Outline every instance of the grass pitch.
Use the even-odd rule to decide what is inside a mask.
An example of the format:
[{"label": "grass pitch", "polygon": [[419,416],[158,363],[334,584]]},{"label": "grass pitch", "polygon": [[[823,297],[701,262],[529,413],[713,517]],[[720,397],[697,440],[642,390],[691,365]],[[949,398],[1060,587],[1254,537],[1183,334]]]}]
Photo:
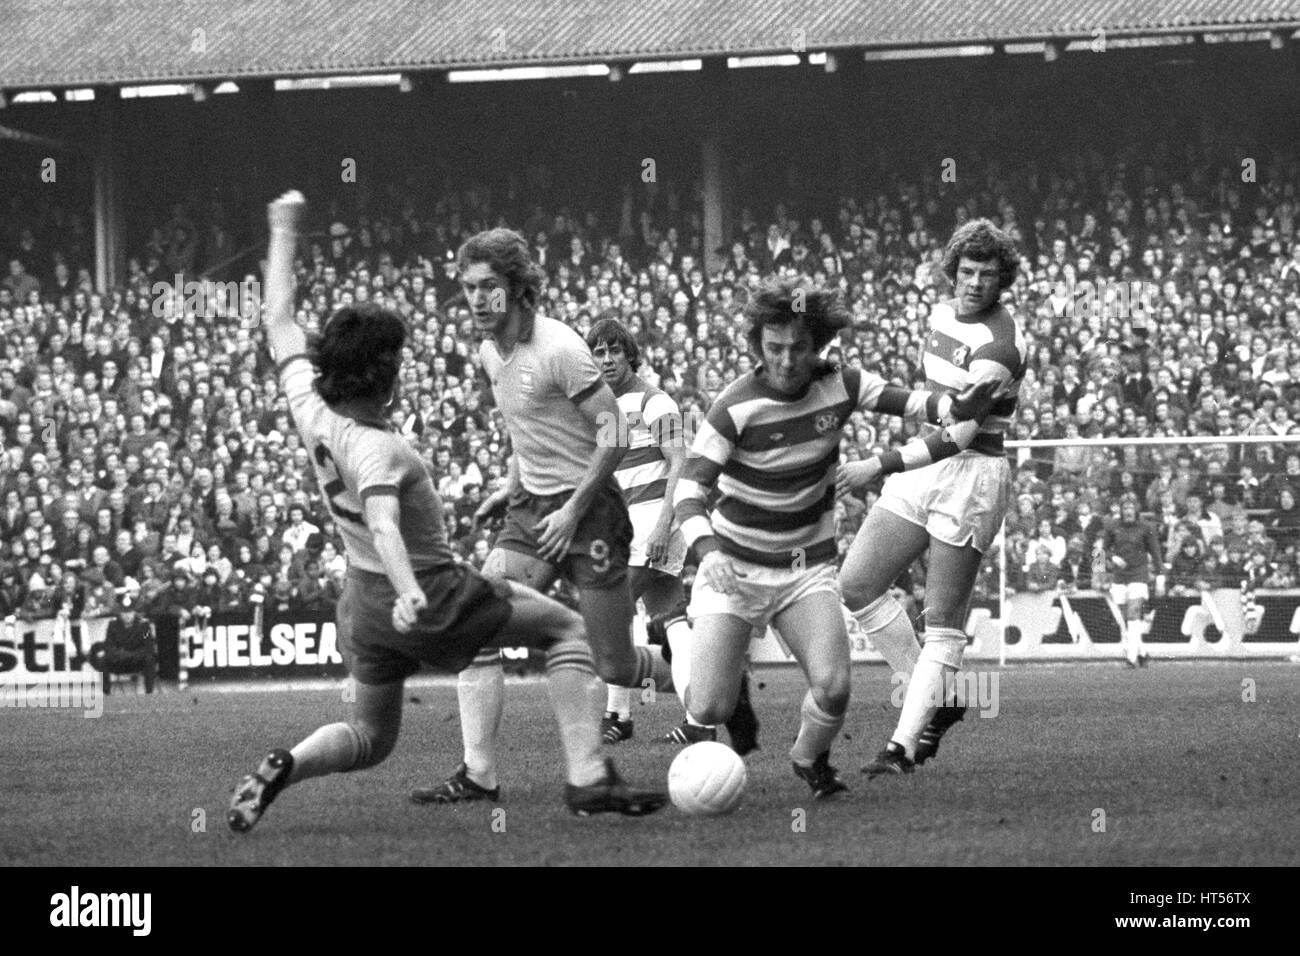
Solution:
[{"label": "grass pitch", "polygon": [[[500,758],[503,804],[448,807],[411,805],[407,791],[448,775],[461,758],[454,684],[409,687],[402,738],[388,762],[371,771],[312,780],[284,792],[252,834],[232,835],[223,821],[229,790],[270,746],[290,746],[320,724],[347,716],[339,689],[232,693],[203,687],[156,696],[112,696],[101,719],[85,719],[78,712],[0,709],[0,865],[652,864],[733,865],[872,864],[1295,865],[1300,863],[1300,824],[1295,815],[1300,769],[1300,672],[1293,663],[1157,663],[1136,673],[1101,664],[1012,667],[999,671],[999,714],[988,720],[972,714],[948,736],[937,759],[910,776],[867,781],[857,770],[886,740],[896,717],[888,674],[881,666],[856,669],[850,717],[832,756],[852,791],[820,804],[791,773],[786,751],[796,729],[803,682],[793,667],[759,670],[754,689],[763,749],[748,757],[749,785],[740,811],[721,819],[687,818],[671,807],[648,819],[571,818],[562,806],[562,760],[541,681],[510,683]],[[676,748],[655,741],[681,718],[675,697],[636,710],[636,738],[610,751],[629,780],[662,785]],[[1254,682],[1255,701],[1243,700],[1246,678]]]}]

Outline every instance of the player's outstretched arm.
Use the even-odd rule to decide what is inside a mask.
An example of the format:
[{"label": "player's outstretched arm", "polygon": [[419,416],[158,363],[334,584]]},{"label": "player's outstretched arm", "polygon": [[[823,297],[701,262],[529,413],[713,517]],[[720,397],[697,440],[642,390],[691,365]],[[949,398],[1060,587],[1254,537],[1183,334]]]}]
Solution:
[{"label": "player's outstretched arm", "polygon": [[1000,381],[990,378],[978,384],[971,385],[950,399],[945,416],[951,423],[928,436],[915,438],[902,446],[864,460],[841,465],[837,474],[837,494],[841,495],[861,489],[880,476],[923,467],[959,453],[970,446],[1002,385]]},{"label": "player's outstretched arm", "polygon": [[[980,421],[989,414],[1000,392],[1011,379],[1010,371],[994,362],[984,365],[997,365],[1002,374],[992,369],[980,369],[980,377],[972,376],[970,385],[960,393],[922,389],[911,390],[886,383],[880,376],[870,372],[857,373],[856,408],[939,425],[969,419]],[[853,373],[846,373],[846,385],[854,385]]]},{"label": "player's outstretched arm", "polygon": [[973,419],[955,423],[927,436],[915,438],[898,448],[892,449],[864,460],[840,465],[837,474],[837,496],[858,491],[880,476],[921,468],[952,456],[969,447],[978,432],[979,423]]},{"label": "player's outstretched arm", "polygon": [[270,233],[265,274],[264,318],[267,341],[273,357],[278,363],[306,350],[306,335],[294,320],[294,296],[295,286],[293,265],[298,237],[305,217],[306,201],[300,192],[292,189],[268,205],[268,222]]},{"label": "player's outstretched arm", "polygon": [[919,389],[913,390],[890,384],[878,374],[866,371],[856,372],[850,371],[845,373],[846,386],[858,385],[855,403],[857,410],[896,416],[915,421],[928,421],[938,425],[951,410],[951,397],[947,392]]}]

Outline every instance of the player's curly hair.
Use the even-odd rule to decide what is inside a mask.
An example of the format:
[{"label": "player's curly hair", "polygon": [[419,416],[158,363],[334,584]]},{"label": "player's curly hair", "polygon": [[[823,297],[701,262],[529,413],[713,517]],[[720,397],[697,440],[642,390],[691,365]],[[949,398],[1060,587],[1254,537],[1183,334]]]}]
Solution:
[{"label": "player's curly hair", "polygon": [[765,327],[786,325],[796,320],[804,320],[812,337],[814,350],[819,352],[843,329],[849,326],[851,317],[837,290],[820,288],[803,278],[768,280],[750,299],[745,307],[744,314],[749,323],[746,336],[751,351],[762,360],[762,332]]},{"label": "player's curly hair", "polygon": [[618,319],[609,314],[595,321],[587,335],[586,342],[590,349],[594,349],[598,343],[615,344],[621,347],[633,371],[637,370],[641,364],[639,347],[627,327]]},{"label": "player's curly hair", "polygon": [[942,273],[955,285],[959,260],[964,257],[978,262],[997,261],[999,273],[999,290],[1005,290],[1014,283],[1020,260],[1019,254],[1012,237],[985,217],[967,221],[957,228],[950,239],[943,254]]},{"label": "player's curly hair", "polygon": [[314,387],[328,405],[357,399],[387,398],[391,393],[400,370],[401,352],[407,333],[405,323],[397,313],[372,303],[342,307],[327,321],[321,333],[309,344],[308,357],[319,373]]},{"label": "player's curly hair", "polygon": [[499,227],[478,233],[468,239],[460,246],[456,257],[459,271],[463,273],[472,264],[485,263],[506,280],[509,300],[521,304],[522,317],[519,340],[527,341],[531,336],[534,313],[545,283],[545,276],[541,268],[532,261],[528,244],[523,235],[516,231]]}]

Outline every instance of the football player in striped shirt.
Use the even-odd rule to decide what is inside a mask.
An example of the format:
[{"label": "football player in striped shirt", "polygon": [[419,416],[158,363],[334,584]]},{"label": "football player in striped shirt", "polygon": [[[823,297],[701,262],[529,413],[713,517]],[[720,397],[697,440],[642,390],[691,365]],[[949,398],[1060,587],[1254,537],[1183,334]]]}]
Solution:
[{"label": "football player in striped shirt", "polygon": [[[633,527],[614,473],[626,449],[616,444],[603,446],[596,440],[601,423],[619,419],[618,403],[580,335],[536,308],[544,278],[521,234],[499,227],[466,239],[458,253],[461,286],[478,331],[484,335],[479,352],[512,446],[507,486],[484,504],[507,501],[505,523],[484,565],[485,575],[525,583],[544,593],[560,575],[574,585],[599,676],[608,683],[640,689],[651,684],[664,693],[672,690],[671,668],[657,648],[633,646],[631,630],[635,611],[626,580]],[[482,653],[460,674],[458,689],[465,760],[444,783],[412,792],[411,799],[422,804],[497,799],[496,742],[504,705],[504,676],[497,651]]]},{"label": "football player in striped shirt", "polygon": [[[674,519],[672,498],[686,460],[683,425],[678,405],[670,396],[639,378],[640,351],[632,335],[617,318],[600,318],[587,334],[587,344],[618,401],[621,420],[606,423],[597,439],[599,444],[620,443],[628,449],[615,472],[632,520],[633,536],[629,561],[629,582],[633,601],[643,600],[649,620],[648,631],[663,640],[671,655],[674,690],[683,697],[689,681],[691,628],[686,613],[685,594],[681,579],[687,547]],[[602,731],[607,744],[632,738],[631,689],[610,684]],[[727,724],[734,749],[743,756],[757,747],[757,720],[748,699],[747,678],[743,683],[737,709]],[[693,722],[688,713],[685,720],[664,738],[666,742],[684,744],[716,739],[716,729]]]},{"label": "football player in striped shirt", "polygon": [[312,345],[293,317],[293,255],[306,205],[301,193],[289,192],[268,207],[271,234],[266,272],[266,336],[296,426],[311,454],[322,492],[345,542],[349,569],[337,610],[338,646],[356,690],[351,719],[322,726],[291,749],[275,748],[236,786],[226,820],[236,833],[251,830],[284,787],[312,777],[373,767],[390,755],[400,731],[404,681],[424,663],[452,672],[463,668],[483,647],[521,644],[546,650],[547,683],[567,762],[566,804],[577,815],[610,812],[642,816],[664,805],[666,794],[629,789],[600,751],[599,718],[602,693],[579,615],[525,585],[489,580],[453,557],[445,537],[441,502],[420,456],[385,420],[398,388],[406,327],[399,314],[368,304],[337,310]]},{"label": "football player in striped shirt", "polygon": [[[762,287],[746,308],[749,344],[762,363],[727,387],[712,405],[698,433],[673,499],[683,534],[701,560],[688,609],[695,628],[687,706],[692,718],[705,725],[726,721],[735,706],[751,631],[773,624],[809,680],[799,733],[790,752],[795,774],[808,783],[817,799],[847,789],[829,762],[830,746],[843,724],[850,693],[849,645],[835,571],[834,506],[838,490],[885,473],[915,468],[957,453],[975,439],[976,422],[951,420],[982,417],[992,400],[991,386],[955,396],[892,387],[875,374],[837,367],[818,355],[850,319],[836,292],[779,280]],[[838,468],[841,427],[855,409],[946,423],[943,430],[852,466],[851,473]],[[707,501],[715,485],[720,495],[710,514]]]},{"label": "football player in striped shirt", "polygon": [[[907,479],[889,478],[844,560],[840,578],[845,603],[895,672],[911,675],[897,727],[886,747],[862,770],[869,775],[908,773],[935,754],[944,731],[964,717],[965,707],[955,697],[956,678],[966,645],[964,619],[983,554],[998,535],[1010,497],[1011,477],[1002,437],[1013,417],[1028,349],[1019,323],[1001,303],[1001,293],[1014,282],[1020,259],[1011,238],[985,218],[960,225],[946,247],[941,267],[955,288],[953,297],[933,307],[923,361],[929,388],[962,389],[975,384],[995,384],[998,398],[967,450]],[[895,578],[929,549],[925,596],[925,627],[920,647],[907,616],[888,591]]]}]

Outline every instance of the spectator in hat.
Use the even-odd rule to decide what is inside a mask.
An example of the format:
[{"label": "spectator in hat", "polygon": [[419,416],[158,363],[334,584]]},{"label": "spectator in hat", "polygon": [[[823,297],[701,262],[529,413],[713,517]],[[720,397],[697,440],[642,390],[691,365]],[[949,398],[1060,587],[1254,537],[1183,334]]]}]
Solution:
[{"label": "spectator in hat", "polygon": [[110,674],[141,674],[144,678],[146,693],[153,693],[158,672],[158,651],[153,625],[139,615],[135,600],[130,595],[123,597],[120,608],[110,621],[103,641],[92,648],[89,656],[91,665],[102,673],[104,695],[111,694]]},{"label": "spectator in hat", "polygon": [[57,612],[59,597],[48,586],[46,581],[38,572],[29,577],[27,595],[17,614],[19,619],[28,622],[54,618]]}]

